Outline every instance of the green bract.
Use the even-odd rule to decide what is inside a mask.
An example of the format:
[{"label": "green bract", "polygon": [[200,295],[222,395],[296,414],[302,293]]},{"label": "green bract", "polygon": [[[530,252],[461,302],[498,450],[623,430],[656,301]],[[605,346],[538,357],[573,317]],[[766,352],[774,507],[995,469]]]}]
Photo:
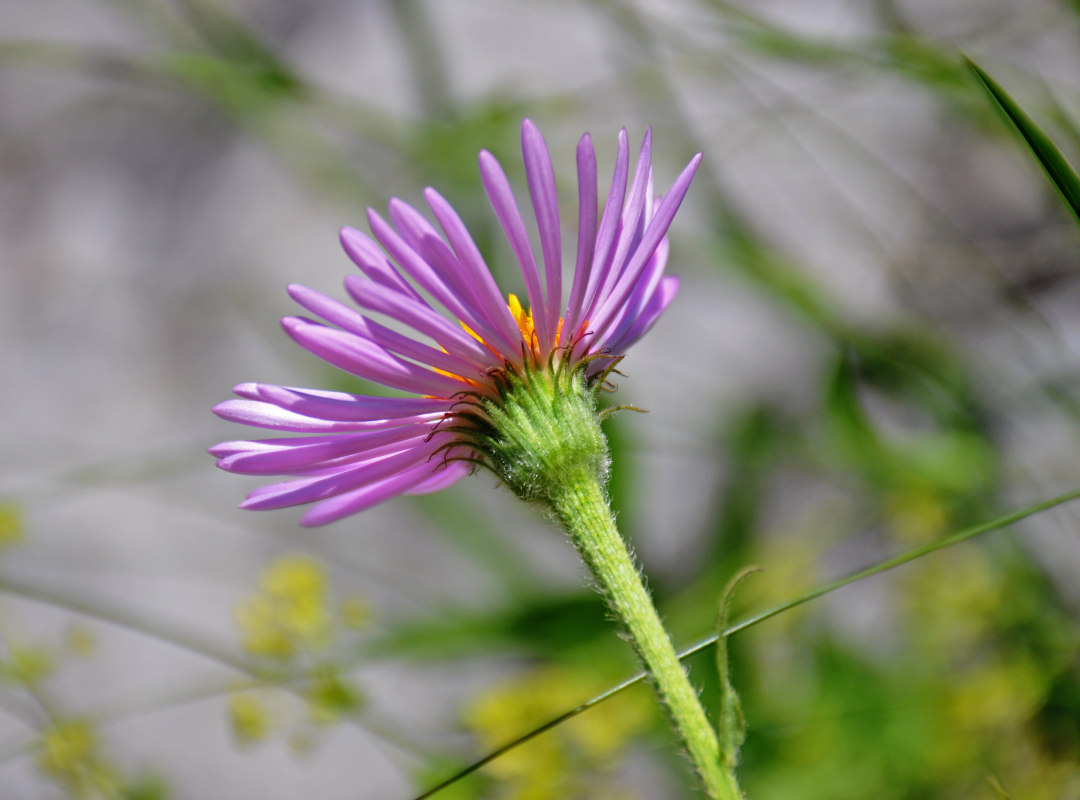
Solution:
[{"label": "green bract", "polygon": [[600,426],[602,420],[611,410],[599,410],[598,395],[607,372],[589,378],[586,373],[590,361],[585,360],[570,366],[566,361],[544,370],[529,366],[519,370],[509,366],[491,375],[498,392],[496,398],[479,394],[461,401],[470,408],[457,411],[456,416],[470,425],[457,425],[453,429],[467,439],[482,457],[475,461],[491,470],[521,499],[548,505],[571,484],[587,480],[606,486],[610,464],[607,443]]}]

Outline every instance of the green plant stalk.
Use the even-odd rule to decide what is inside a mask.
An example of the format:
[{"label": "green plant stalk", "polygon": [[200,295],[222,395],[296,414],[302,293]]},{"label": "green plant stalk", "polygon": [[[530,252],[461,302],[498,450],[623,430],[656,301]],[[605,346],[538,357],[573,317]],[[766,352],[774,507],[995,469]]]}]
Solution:
[{"label": "green plant stalk", "polygon": [[473,408],[457,412],[465,424],[460,431],[484,458],[478,461],[491,470],[522,500],[541,504],[554,513],[572,539],[614,615],[618,618],[654,684],[661,703],[711,800],[741,800],[732,767],[723,765],[718,736],[705,713],[652,602],[627,547],[616,527],[605,490],[609,473],[610,459],[596,396],[607,373],[586,381],[587,362],[561,361],[540,369],[531,364],[519,369],[509,367],[497,376],[498,397],[480,396],[467,401]]},{"label": "green plant stalk", "polygon": [[[960,531],[935,542],[915,548],[878,564],[821,587],[729,626],[700,640],[679,653],[679,658],[684,659],[718,643],[719,639],[749,628],[852,583],[903,565],[935,551],[956,545],[980,535],[1007,527],[1029,517],[1080,498],[1080,489],[1048,499],[1009,514]],[[643,672],[633,676],[597,695],[578,706],[553,718],[495,749],[430,788],[412,800],[426,800],[521,745],[606,701],[646,679],[647,673]]]},{"label": "green plant stalk", "polygon": [[738,800],[742,798],[733,770],[722,765],[718,739],[645,587],[628,548],[617,529],[604,491],[594,475],[583,469],[574,479],[561,481],[560,491],[551,493],[549,501],[555,514],[572,539],[610,608],[625,628],[629,639],[652,679],[660,701],[692,762],[709,797],[715,800]]}]

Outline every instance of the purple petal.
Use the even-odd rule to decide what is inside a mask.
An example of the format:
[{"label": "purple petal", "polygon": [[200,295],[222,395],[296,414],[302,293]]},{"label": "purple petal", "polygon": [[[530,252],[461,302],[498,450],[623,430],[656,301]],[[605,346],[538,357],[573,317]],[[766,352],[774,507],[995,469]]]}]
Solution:
[{"label": "purple petal", "polygon": [[611,311],[611,322],[606,333],[591,339],[591,347],[597,347],[619,338],[633,322],[640,313],[656,290],[665,270],[670,249],[669,241],[665,238],[660,243],[639,278],[629,298],[621,306],[613,307],[607,302],[600,304],[594,315],[598,319],[602,319]]},{"label": "purple petal", "polygon": [[308,527],[322,526],[368,509],[391,498],[407,492],[425,482],[438,465],[422,463],[379,481],[346,492],[319,503],[306,512],[300,520],[301,525]]},{"label": "purple petal", "polygon": [[[380,242],[408,274],[413,277],[422,288],[429,292],[443,305],[460,320],[469,320],[473,317],[466,304],[467,298],[463,298],[449,287],[428,262],[423,259],[394,229],[373,210],[368,209],[369,222],[373,232]],[[457,332],[462,335],[460,347],[477,354],[485,365],[491,365],[490,352],[474,339],[457,328]],[[445,321],[445,319],[431,311],[429,315]],[[450,350],[461,355],[465,354],[456,350]],[[427,306],[417,302],[416,306]],[[446,323],[446,328],[453,327]]]},{"label": "purple petal", "polygon": [[[541,133],[531,120],[525,119],[522,125],[521,141],[524,164],[532,203],[537,223],[545,269],[546,303],[544,310],[547,322],[546,328],[550,333],[556,330],[561,309],[562,238],[558,206],[558,199],[554,171],[548,149]],[[541,342],[547,342],[546,337],[541,337]],[[534,308],[534,317],[540,313]]]},{"label": "purple petal", "polygon": [[596,156],[590,136],[586,133],[580,141],[577,150],[578,183],[579,191],[579,219],[577,256],[573,282],[569,301],[565,312],[560,345],[572,341],[582,320],[583,301],[591,269],[596,240],[598,197]]},{"label": "purple petal", "polygon": [[679,287],[679,278],[675,276],[665,276],[660,282],[656,290],[631,325],[620,335],[609,342],[608,346],[613,354],[622,354],[645,335],[651,328],[673,299]]},{"label": "purple petal", "polygon": [[[239,474],[256,475],[273,475],[288,474],[338,459],[353,457],[367,459],[374,457],[379,449],[394,444],[396,450],[402,449],[408,440],[422,440],[431,434],[437,421],[426,425],[409,426],[358,434],[223,443],[213,450],[222,453],[217,465],[221,469]],[[247,449],[237,449],[243,445]]]},{"label": "purple petal", "polygon": [[506,299],[501,293],[479,251],[463,222],[449,203],[433,189],[425,189],[425,197],[433,213],[443,229],[463,268],[471,272],[472,281],[479,293],[479,300],[492,324],[499,330],[503,341],[509,348],[509,353],[516,355],[520,352],[521,333],[509,310]]},{"label": "purple petal", "polygon": [[616,309],[623,303],[633,290],[634,286],[668,229],[688,189],[701,159],[700,152],[691,160],[662,200],[641,241],[605,302],[607,311],[604,316],[590,320],[590,327],[598,336],[602,336],[610,323]]},{"label": "purple petal", "polygon": [[586,314],[590,321],[591,329],[595,320],[597,311],[625,271],[627,259],[632,251],[632,247],[640,236],[640,228],[644,215],[647,187],[651,170],[651,127],[644,136],[630,192],[623,209],[613,255],[597,286]]},{"label": "purple petal", "polygon": [[329,471],[329,473],[287,481],[253,490],[239,506],[244,509],[267,510],[295,506],[317,501],[375,483],[416,465],[427,461],[434,449],[430,442],[377,459]]},{"label": "purple petal", "polygon": [[473,465],[466,462],[456,461],[447,463],[442,463],[436,467],[433,475],[405,492],[410,495],[417,495],[437,492],[449,487],[470,473]]},{"label": "purple petal", "polygon": [[[337,433],[354,432],[400,426],[425,421],[428,416],[405,417],[391,420],[351,421],[328,420],[310,417],[269,403],[246,399],[230,399],[215,406],[211,411],[225,420],[258,427],[291,432],[326,433]],[[434,400],[446,408],[450,407],[448,400]]]},{"label": "purple petal", "polygon": [[541,288],[539,274],[523,221],[504,172],[492,154],[485,150],[479,154],[478,161],[484,186],[493,209],[519,263],[524,279],[537,337],[542,353],[551,346],[551,331],[548,327],[545,298]]},{"label": "purple petal", "polygon": [[331,323],[392,352],[454,374],[470,375],[483,370],[488,365],[460,358],[453,353],[426,345],[365,317],[354,310],[315,291],[293,283],[288,288],[289,294],[300,305]]},{"label": "purple petal", "polygon": [[345,252],[360,269],[373,280],[397,290],[420,302],[424,302],[421,297],[390,263],[378,246],[366,234],[349,227],[342,227],[339,232],[339,238]]},{"label": "purple petal", "polygon": [[386,397],[358,395],[342,392],[297,388],[255,383],[246,383],[235,386],[233,391],[242,397],[264,401],[299,414],[324,420],[358,421],[401,424],[414,419],[423,419],[425,415],[444,412],[449,408],[446,400],[412,397]]},{"label": "purple petal", "polygon": [[209,453],[221,459],[229,458],[236,455],[255,454],[270,454],[277,453],[290,448],[302,448],[311,446],[322,445],[333,442],[353,441],[355,437],[344,435],[321,435],[317,436],[278,438],[271,439],[231,441],[222,442],[208,449]]},{"label": "purple petal", "polygon": [[[402,201],[395,200],[390,203],[391,220],[404,240],[445,282],[456,299],[460,301],[460,320],[487,342],[505,346],[509,344],[513,353],[519,348],[519,342],[511,341],[504,343],[501,330],[487,307],[488,303],[483,288],[439,234],[420,213]],[[498,306],[505,307],[506,303],[500,297],[496,302]]]},{"label": "purple petal", "polygon": [[369,341],[348,333],[299,318],[289,317],[282,320],[282,325],[290,337],[303,347],[329,363],[360,377],[397,389],[427,396],[450,397],[470,387],[467,383],[424,368],[400,358]]},{"label": "purple petal", "polygon": [[345,277],[346,290],[359,305],[386,315],[403,323],[432,339],[449,353],[473,366],[473,371],[482,373],[489,368],[498,364],[498,360],[491,351],[460,327],[453,324],[430,308],[388,288],[355,275]]},{"label": "purple petal", "polygon": [[589,276],[587,290],[580,306],[577,327],[588,320],[588,312],[593,306],[600,286],[604,285],[606,276],[610,268],[614,244],[621,222],[629,171],[629,147],[627,134],[625,128],[619,132],[617,155],[613,178],[599,227],[591,270]]}]

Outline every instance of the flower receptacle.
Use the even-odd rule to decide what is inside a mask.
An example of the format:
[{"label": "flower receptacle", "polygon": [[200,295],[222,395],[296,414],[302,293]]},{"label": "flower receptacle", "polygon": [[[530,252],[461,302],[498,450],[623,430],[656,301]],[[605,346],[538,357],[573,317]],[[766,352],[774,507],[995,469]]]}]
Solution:
[{"label": "flower receptacle", "polygon": [[497,399],[485,398],[477,403],[483,416],[483,423],[471,438],[484,457],[485,464],[521,499],[550,506],[554,498],[564,494],[568,485],[585,480],[606,486],[610,463],[606,439],[600,427],[601,416],[596,395],[600,383],[587,380],[584,369],[561,366],[546,370],[532,368],[504,373]]}]

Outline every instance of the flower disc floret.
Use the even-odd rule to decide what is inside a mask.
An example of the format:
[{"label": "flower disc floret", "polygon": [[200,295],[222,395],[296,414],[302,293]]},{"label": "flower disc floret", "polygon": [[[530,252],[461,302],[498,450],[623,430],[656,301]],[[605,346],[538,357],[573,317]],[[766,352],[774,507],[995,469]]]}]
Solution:
[{"label": "flower disc floret", "polygon": [[221,468],[241,474],[290,476],[288,480],[253,490],[240,507],[261,510],[311,504],[301,523],[318,526],[358,512],[394,496],[438,491],[461,479],[478,462],[495,469],[522,497],[537,494],[542,476],[520,474],[528,461],[512,454],[523,408],[544,409],[553,422],[529,422],[535,433],[575,415],[591,421],[553,436],[567,448],[580,450],[590,469],[606,470],[606,450],[592,442],[597,423],[595,391],[607,369],[650,329],[677,293],[678,277],[664,275],[668,256],[666,233],[699,164],[697,154],[663,197],[653,198],[650,131],[646,132],[631,180],[628,137],[620,131],[613,179],[602,212],[598,202],[596,157],[588,133],[577,146],[578,242],[568,302],[563,301],[563,246],[554,170],[546,144],[534,123],[523,121],[522,152],[541,258],[536,258],[526,224],[501,165],[487,150],[478,157],[483,185],[521,271],[528,307],[502,292],[460,217],[443,197],[429,187],[423,194],[436,224],[401,200],[390,200],[387,219],[369,209],[370,236],[348,227],[341,230],[342,247],[361,272],[344,279],[353,308],[300,285],[289,286],[289,295],[310,315],[282,319],[284,331],[306,350],[347,372],[409,396],[373,396],[254,383],[235,386],[237,397],[214,408],[223,419],[302,436],[221,443],[210,449]]}]

